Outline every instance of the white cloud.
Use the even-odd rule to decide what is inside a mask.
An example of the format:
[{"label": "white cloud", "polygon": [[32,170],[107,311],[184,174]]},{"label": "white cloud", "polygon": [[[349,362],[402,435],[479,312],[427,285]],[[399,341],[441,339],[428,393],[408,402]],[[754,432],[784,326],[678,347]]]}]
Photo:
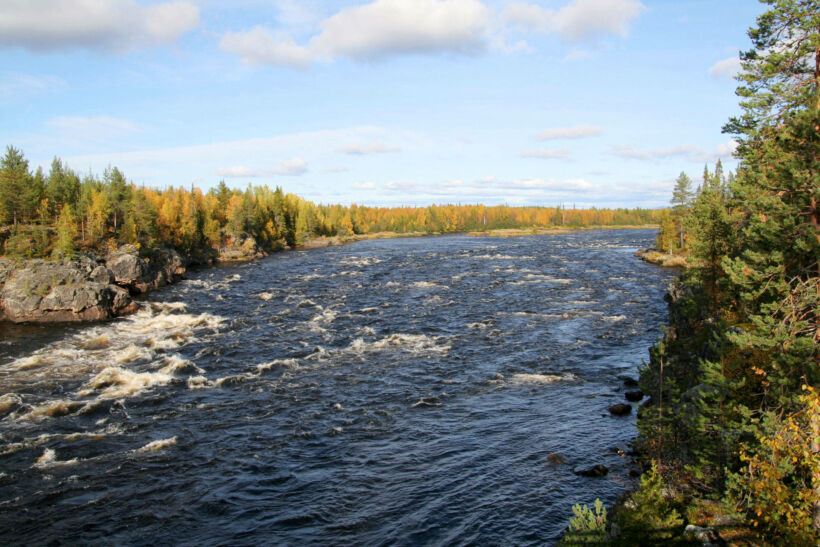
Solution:
[{"label": "white cloud", "polygon": [[304,67],[314,61],[344,57],[356,60],[377,60],[399,55],[441,53],[473,54],[484,49],[488,41],[488,24],[492,12],[478,0],[376,0],[368,4],[343,9],[319,23],[319,31],[304,45],[298,45],[287,35],[276,35],[266,27],[258,26],[246,31],[226,33],[221,39],[220,48],[239,55],[246,63],[296,67]]},{"label": "white cloud", "polygon": [[649,160],[665,159],[670,157],[681,156],[693,156],[702,155],[703,151],[699,148],[690,144],[684,144],[671,147],[662,148],[651,150],[638,149],[630,145],[617,145],[613,147],[613,153],[617,156],[630,159]]},{"label": "white cloud", "polygon": [[224,50],[238,55],[246,64],[287,66],[293,68],[306,68],[314,60],[314,55],[308,48],[295,44],[292,39],[286,36],[276,36],[269,30],[261,25],[244,32],[227,32],[220,40],[219,47]]},{"label": "white cloud", "polygon": [[614,155],[625,158],[647,161],[657,161],[675,157],[681,158],[687,161],[702,163],[712,163],[721,158],[726,159],[731,158],[738,145],[737,141],[729,140],[728,142],[720,144],[714,150],[709,151],[692,144],[686,144],[654,149],[640,149],[630,145],[615,145],[612,150]]},{"label": "white cloud", "polygon": [[352,188],[362,190],[373,190],[377,188],[376,184],[370,181],[365,181],[363,182],[356,182],[352,184]]},{"label": "white cloud", "polygon": [[300,158],[296,158],[284,161],[269,171],[271,174],[287,176],[298,176],[304,174],[308,169],[306,161]]},{"label": "white cloud", "polygon": [[733,79],[741,70],[741,62],[739,56],[734,56],[717,62],[709,68],[710,75],[715,78],[724,78]]},{"label": "white cloud", "polygon": [[182,1],[140,6],[133,0],[4,0],[0,5],[0,45],[21,47],[34,51],[50,51],[81,48],[123,51],[136,47],[169,44],[199,25],[199,10],[194,4]]},{"label": "white cloud", "polygon": [[73,137],[90,140],[95,140],[119,137],[135,133],[141,130],[139,125],[131,121],[114,117],[99,115],[101,116],[62,116],[56,117],[46,122],[47,125]]},{"label": "white cloud", "polygon": [[538,140],[575,139],[599,135],[603,134],[603,129],[597,126],[579,125],[579,126],[556,128],[547,129],[537,134],[535,138]]},{"label": "white cloud", "polygon": [[218,176],[229,178],[248,178],[265,177],[277,175],[286,176],[298,176],[303,174],[308,171],[307,163],[299,157],[293,159],[284,161],[272,168],[264,169],[253,169],[240,165],[223,168],[218,168],[213,172]]},{"label": "white cloud", "polygon": [[34,94],[47,93],[61,89],[66,86],[66,82],[62,79],[56,76],[50,75],[35,75],[13,72],[5,72],[0,80],[0,101],[14,100],[20,98],[26,98]]},{"label": "white cloud", "polygon": [[337,149],[338,152],[350,155],[370,155],[386,153],[400,152],[400,148],[390,147],[380,142],[372,142],[374,143],[362,144],[356,144],[344,146]]},{"label": "white cloud", "polygon": [[214,171],[217,176],[229,178],[252,178],[261,176],[261,172],[244,166],[239,165],[225,168],[219,168]]},{"label": "white cloud", "polygon": [[321,32],[315,39],[314,44],[318,52],[333,56],[343,56],[355,59],[370,59],[393,55],[437,52],[474,53],[485,46],[485,29],[490,16],[489,10],[478,0],[377,0],[367,5],[345,9],[321,23]]},{"label": "white cloud", "polygon": [[563,40],[570,42],[586,41],[607,34],[626,37],[632,23],[646,8],[639,0],[573,0],[568,4],[557,10],[542,7],[536,4],[522,3],[518,2],[509,5],[502,11],[502,19],[527,32],[557,33]]},{"label": "white cloud", "polygon": [[726,143],[718,145],[717,150],[717,155],[721,157],[725,157],[733,155],[737,149],[739,144],[737,140],[731,139]]},{"label": "white cloud", "polygon": [[588,192],[599,188],[599,186],[588,182],[584,179],[578,178],[560,180],[550,179],[531,178],[529,179],[504,181],[497,181],[492,185],[496,188],[514,190],[538,190],[542,191],[546,190],[557,191]]},{"label": "white cloud", "polygon": [[324,173],[341,173],[350,171],[350,169],[346,167],[329,167],[322,169],[323,174]]},{"label": "white cloud", "polygon": [[570,151],[566,148],[562,148],[560,149],[545,149],[526,151],[520,154],[520,157],[525,158],[552,159],[568,159],[570,156]]}]

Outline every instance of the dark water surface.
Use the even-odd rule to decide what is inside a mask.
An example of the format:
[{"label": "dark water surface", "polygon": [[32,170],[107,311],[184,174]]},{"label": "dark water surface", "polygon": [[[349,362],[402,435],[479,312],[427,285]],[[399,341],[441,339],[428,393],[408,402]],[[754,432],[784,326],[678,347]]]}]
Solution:
[{"label": "dark water surface", "polygon": [[[210,545],[383,545],[541,544],[554,542],[567,523],[572,504],[601,498],[610,503],[627,487],[628,461],[613,451],[634,436],[634,418],[610,418],[605,408],[622,400],[618,375],[635,374],[666,317],[662,294],[673,273],[638,261],[632,251],[651,243],[652,231],[602,231],[503,239],[456,236],[362,242],[342,247],[279,254],[258,262],[196,272],[176,286],[153,294],[138,315],[83,328],[0,326],[0,538],[5,544],[84,543]],[[608,477],[593,479],[573,475],[572,467],[597,463],[611,467]],[[564,455],[566,465],[549,463],[548,453]]]}]

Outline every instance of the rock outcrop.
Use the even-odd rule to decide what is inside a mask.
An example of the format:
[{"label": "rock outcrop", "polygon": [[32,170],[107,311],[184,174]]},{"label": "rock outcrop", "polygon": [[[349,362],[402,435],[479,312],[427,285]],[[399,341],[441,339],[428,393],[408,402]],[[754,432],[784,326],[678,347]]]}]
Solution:
[{"label": "rock outcrop", "polygon": [[70,322],[102,320],[131,313],[138,308],[131,295],[144,293],[176,281],[184,275],[185,268],[179,255],[174,250],[156,249],[149,259],[141,258],[134,246],[125,246],[112,253],[104,260],[94,255],[82,255],[74,259],[57,261],[32,260],[18,263],[0,258],[0,319],[16,322]]},{"label": "rock outcrop", "polygon": [[169,249],[154,249],[148,260],[139,257],[137,248],[132,245],[126,245],[121,247],[116,251],[109,254],[105,261],[105,266],[111,273],[117,285],[127,288],[131,294],[140,294],[163,287],[180,279],[184,276],[185,268],[183,261],[176,251]]}]

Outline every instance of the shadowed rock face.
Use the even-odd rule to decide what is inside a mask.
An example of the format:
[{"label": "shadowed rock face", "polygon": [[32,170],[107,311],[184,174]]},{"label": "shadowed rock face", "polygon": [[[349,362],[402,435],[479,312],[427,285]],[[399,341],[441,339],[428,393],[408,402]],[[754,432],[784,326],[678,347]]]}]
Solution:
[{"label": "shadowed rock face", "polygon": [[7,260],[0,260],[0,318],[14,322],[70,322],[102,320],[134,312],[137,308],[130,296],[164,286],[180,279],[185,273],[183,262],[174,250],[156,249],[149,260],[140,257],[135,246],[125,246],[110,254],[105,261],[93,255],[83,255],[71,260],[55,261],[31,260],[19,265]]}]

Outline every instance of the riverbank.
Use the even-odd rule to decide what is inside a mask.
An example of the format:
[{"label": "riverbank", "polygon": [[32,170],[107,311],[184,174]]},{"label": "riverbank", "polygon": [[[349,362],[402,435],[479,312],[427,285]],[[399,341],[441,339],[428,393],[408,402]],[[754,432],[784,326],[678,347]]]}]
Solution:
[{"label": "riverbank", "polygon": [[651,224],[647,225],[599,226],[559,227],[536,227],[526,228],[498,229],[482,231],[476,231],[466,232],[465,235],[472,237],[516,237],[538,235],[570,233],[582,231],[634,229],[658,229],[660,225]]}]

